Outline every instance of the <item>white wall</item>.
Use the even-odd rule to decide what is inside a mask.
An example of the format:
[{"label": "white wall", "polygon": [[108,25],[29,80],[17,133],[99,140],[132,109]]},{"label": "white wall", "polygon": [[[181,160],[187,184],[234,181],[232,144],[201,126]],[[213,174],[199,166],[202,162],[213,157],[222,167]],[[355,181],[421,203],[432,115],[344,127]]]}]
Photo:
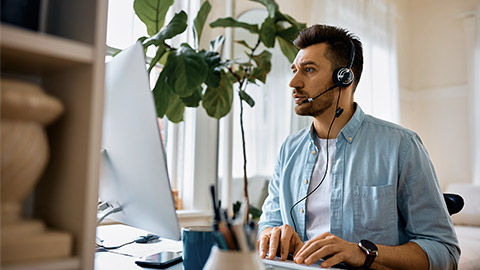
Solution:
[{"label": "white wall", "polygon": [[461,14],[475,10],[476,6],[480,4],[480,0],[462,0],[458,1],[446,0],[396,0],[400,17],[397,23],[398,30],[399,68],[399,79],[401,94],[401,124],[419,133],[434,163],[441,186],[445,189],[449,183],[458,182],[472,182],[472,168],[471,159],[469,111],[469,84],[468,59],[469,55],[465,44],[467,39]]}]

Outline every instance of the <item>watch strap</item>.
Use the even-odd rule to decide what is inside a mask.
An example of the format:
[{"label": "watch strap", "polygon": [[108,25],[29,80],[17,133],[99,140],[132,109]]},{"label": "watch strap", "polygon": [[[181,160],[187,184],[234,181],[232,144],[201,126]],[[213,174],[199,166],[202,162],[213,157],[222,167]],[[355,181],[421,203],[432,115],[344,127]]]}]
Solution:
[{"label": "watch strap", "polygon": [[363,269],[369,269],[370,267],[373,263],[376,257],[376,254],[367,254],[367,256],[363,266]]}]

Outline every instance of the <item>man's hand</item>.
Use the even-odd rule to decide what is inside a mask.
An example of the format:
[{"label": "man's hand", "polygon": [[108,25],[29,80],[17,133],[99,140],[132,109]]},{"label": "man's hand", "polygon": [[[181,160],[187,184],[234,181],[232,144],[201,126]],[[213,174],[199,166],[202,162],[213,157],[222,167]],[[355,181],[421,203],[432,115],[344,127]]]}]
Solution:
[{"label": "man's hand", "polygon": [[357,244],[349,242],[329,233],[323,233],[323,234],[312,239],[306,242],[304,246],[298,251],[294,257],[294,261],[299,264],[305,263],[306,265],[310,265],[321,259],[326,260],[320,265],[325,268],[330,267],[342,262],[350,266],[357,267],[363,266],[367,255],[359,248]]},{"label": "man's hand", "polygon": [[294,257],[299,250],[303,245],[303,243],[298,235],[291,226],[287,225],[281,225],[283,226],[268,228],[262,231],[257,242],[257,246],[259,250],[260,255],[262,259],[266,258],[267,252],[269,253],[268,259],[274,259],[279,249],[280,249],[280,256],[282,261],[285,261],[287,258],[289,253],[293,253]]}]

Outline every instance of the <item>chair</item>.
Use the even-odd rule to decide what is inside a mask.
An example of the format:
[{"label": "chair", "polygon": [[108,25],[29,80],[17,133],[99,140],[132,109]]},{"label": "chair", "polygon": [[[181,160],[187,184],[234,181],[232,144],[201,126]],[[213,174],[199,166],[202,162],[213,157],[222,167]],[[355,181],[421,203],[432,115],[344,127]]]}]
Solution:
[{"label": "chair", "polygon": [[461,211],[464,206],[464,201],[462,197],[460,195],[451,193],[445,193],[443,194],[449,214],[452,215],[457,213]]}]

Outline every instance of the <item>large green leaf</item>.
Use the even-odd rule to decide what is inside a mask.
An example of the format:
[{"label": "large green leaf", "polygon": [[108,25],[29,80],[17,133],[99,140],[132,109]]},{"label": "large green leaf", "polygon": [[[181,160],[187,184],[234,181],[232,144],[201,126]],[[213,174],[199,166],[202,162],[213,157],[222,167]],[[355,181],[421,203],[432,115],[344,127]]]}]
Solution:
[{"label": "large green leaf", "polygon": [[292,42],[289,42],[284,39],[280,37],[277,37],[277,41],[278,41],[282,52],[292,64],[298,52],[298,50]]},{"label": "large green leaf", "polygon": [[211,5],[208,0],[202,4],[198,13],[197,12],[197,16],[194,21],[194,25],[195,27],[193,28],[194,36],[197,46],[200,42],[201,35],[204,27],[204,25],[206,20],[211,9]]},{"label": "large green leaf", "polygon": [[153,92],[154,99],[157,113],[157,117],[162,118],[163,118],[166,112],[169,105],[170,96],[173,94],[170,89],[170,87],[166,84],[164,71],[162,71],[154,87]]},{"label": "large green leaf", "polygon": [[192,94],[191,96],[187,97],[180,97],[180,98],[185,105],[185,106],[190,107],[198,107],[202,98],[202,93],[203,89],[202,86],[199,86]]},{"label": "large green leaf", "polygon": [[256,34],[259,33],[258,25],[254,24],[250,24],[243,22],[238,21],[231,17],[225,17],[227,18],[222,18],[218,19],[210,24],[211,27],[236,27],[243,28],[247,30],[252,33]]},{"label": "large green leaf", "polygon": [[185,106],[183,102],[178,95],[177,95],[173,93],[170,97],[168,108],[166,112],[166,115],[169,120],[174,123],[178,123],[182,121],[183,121],[184,112],[185,110]]},{"label": "large green leaf", "polygon": [[304,23],[297,22],[296,20],[287,14],[282,13],[278,11],[277,11],[275,15],[277,22],[280,21],[286,21],[292,25],[293,26],[297,27],[297,29],[301,30],[305,28],[306,28],[306,24]]},{"label": "large green leaf", "polygon": [[204,60],[208,67],[208,73],[205,82],[208,86],[215,88],[219,87],[220,81],[221,59],[219,53],[214,51],[207,51],[203,50],[199,52],[199,54]]},{"label": "large green leaf", "polygon": [[162,66],[165,66],[167,60],[169,55],[172,51],[173,50],[167,50],[162,56],[159,60],[158,63],[159,64]]},{"label": "large green leaf", "polygon": [[275,36],[276,32],[275,21],[273,18],[267,17],[263,23],[262,23],[260,31],[260,39],[267,48],[273,48],[275,44]]},{"label": "large green leaf", "polygon": [[134,8],[135,12],[140,20],[146,25],[148,35],[151,36],[155,35],[163,26],[165,21],[165,17],[169,7],[173,4],[174,0],[134,0]]},{"label": "large green leaf", "polygon": [[164,40],[170,39],[183,32],[184,32],[187,27],[187,19],[188,19],[187,15],[183,10],[174,16],[167,26],[166,26],[160,31],[152,37],[145,42],[144,47],[147,47],[153,44],[154,45],[159,46],[164,45]]},{"label": "large green leaf", "polygon": [[295,26],[292,26],[285,29],[282,29],[277,23],[277,36],[279,36],[286,40],[286,41],[293,42],[297,37],[299,33],[299,29]]},{"label": "large green leaf", "polygon": [[163,44],[157,48],[157,51],[155,57],[150,61],[150,65],[148,69],[148,70],[149,75],[151,71],[154,67],[159,61],[165,53],[166,51],[166,46]]},{"label": "large green leaf", "polygon": [[274,18],[276,13],[277,12],[279,8],[277,3],[273,0],[249,0],[251,1],[260,3],[266,7],[270,18]]},{"label": "large green leaf", "polygon": [[251,96],[247,94],[244,90],[240,90],[239,92],[239,96],[241,100],[245,101],[250,107],[253,107],[255,104],[255,102]]},{"label": "large green leaf", "polygon": [[221,79],[219,87],[217,88],[208,87],[203,97],[202,104],[203,107],[206,111],[209,116],[219,119],[226,115],[230,110],[232,105],[233,99],[233,81],[229,78],[228,74],[221,70]]},{"label": "large green leaf", "polygon": [[260,54],[253,57],[253,59],[257,66],[252,70],[251,77],[255,78],[265,83],[267,74],[270,72],[271,68],[271,59],[272,55],[269,51],[265,50]]},{"label": "large green leaf", "polygon": [[172,91],[181,97],[186,97],[191,96],[196,89],[204,82],[208,72],[208,67],[203,58],[196,53],[188,44],[184,43],[178,50],[169,54],[167,62],[164,67],[163,73],[165,71],[166,83],[171,87]]}]

